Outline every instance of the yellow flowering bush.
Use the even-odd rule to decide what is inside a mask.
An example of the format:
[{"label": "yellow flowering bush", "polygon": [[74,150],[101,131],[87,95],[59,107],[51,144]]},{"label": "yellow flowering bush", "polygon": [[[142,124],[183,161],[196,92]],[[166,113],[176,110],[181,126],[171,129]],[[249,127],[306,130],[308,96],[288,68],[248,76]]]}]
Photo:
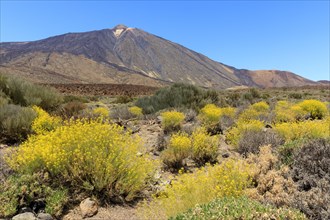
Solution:
[{"label": "yellow flowering bush", "polygon": [[60,126],[61,126],[62,122],[61,118],[59,117],[50,116],[48,113],[39,107],[37,106],[32,106],[33,110],[37,113],[37,116],[32,123],[32,130],[37,134],[44,134],[55,129]]},{"label": "yellow flowering bush", "polygon": [[278,101],[276,104],[274,112],[275,113],[275,117],[274,121],[277,122],[291,122],[296,120],[296,116],[292,110],[291,109],[292,104],[287,101]]},{"label": "yellow flowering bush", "polygon": [[109,118],[109,112],[108,108],[104,107],[98,107],[94,109],[93,109],[92,113],[98,117],[101,117],[107,119],[105,118]]},{"label": "yellow flowering bush", "polygon": [[223,107],[225,108],[220,108],[221,110],[221,117],[225,116],[230,118],[234,118],[236,111],[236,109],[232,107]]},{"label": "yellow flowering bush", "polygon": [[326,116],[328,112],[326,104],[320,101],[316,100],[305,100],[300,103],[298,103],[298,106],[308,114],[310,114],[311,118],[314,119],[321,119]]},{"label": "yellow flowering bush", "polygon": [[175,111],[169,111],[161,113],[162,121],[162,125],[165,130],[175,130],[181,127],[181,123],[182,123],[185,117],[185,116],[183,113]]},{"label": "yellow flowering bush", "polygon": [[142,108],[135,106],[129,108],[129,112],[135,116],[139,117],[143,115],[142,110]]},{"label": "yellow flowering bush", "polygon": [[228,118],[233,119],[235,115],[236,111],[236,109],[231,107],[220,108],[216,106],[213,104],[209,104],[202,108],[200,113],[199,118],[204,126],[206,127],[208,131],[213,133],[216,134],[221,132],[223,126],[223,122],[221,119],[227,118],[226,119],[228,122]]},{"label": "yellow flowering bush", "polygon": [[257,111],[258,112],[267,112],[269,110],[269,106],[265,101],[261,101],[261,102],[256,103],[252,105],[251,104],[251,108]]},{"label": "yellow flowering bush", "polygon": [[269,109],[269,105],[266,102],[262,101],[264,102],[259,102],[252,105],[241,113],[238,120],[247,122],[255,120],[258,120],[263,117],[266,117]]},{"label": "yellow flowering bush", "polygon": [[148,155],[142,155],[137,153],[143,152],[141,148],[142,144],[139,138],[133,137],[128,133],[124,132],[123,128],[114,124],[102,123],[98,120],[76,120],[67,123],[51,132],[40,135],[32,136],[18,148],[18,149],[8,160],[9,164],[15,171],[29,173],[44,170],[48,171],[53,176],[63,177],[63,181],[70,182],[73,187],[78,188],[82,187],[87,190],[92,190],[98,192],[107,192],[109,197],[121,195],[128,201],[132,200],[145,187],[147,179],[152,175],[155,170],[155,162],[150,159]]},{"label": "yellow flowering bush", "polygon": [[330,117],[328,117],[322,120],[317,120],[312,121],[310,120],[298,122],[290,122],[278,124],[275,126],[275,130],[287,141],[291,141],[300,139],[305,138],[325,138],[330,137]]},{"label": "yellow flowering bush", "polygon": [[202,108],[199,116],[200,120],[205,124],[209,126],[213,126],[219,122],[222,112],[220,108],[213,104],[208,104]]},{"label": "yellow flowering bush", "polygon": [[183,160],[189,156],[191,151],[191,141],[189,137],[186,133],[182,133],[180,132],[172,135],[169,144],[168,148],[164,150],[161,156],[164,163],[167,167],[177,169],[181,168],[183,165]]},{"label": "yellow flowering bush", "polygon": [[192,142],[192,158],[197,164],[202,165],[206,163],[207,162],[214,162],[216,159],[218,155],[218,137],[216,136],[210,136],[207,132],[205,128],[199,128],[193,132],[191,136]]},{"label": "yellow flowering bush", "polygon": [[153,200],[150,202],[145,201],[141,206],[139,210],[144,219],[167,219],[187,210],[198,204],[208,203],[209,202],[216,198],[229,197],[236,197],[242,195],[245,188],[249,186],[251,182],[250,177],[252,166],[241,160],[228,160],[219,165],[204,167],[193,173],[188,173],[180,175],[169,185],[161,192],[153,196]]},{"label": "yellow flowering bush", "polygon": [[275,112],[275,118],[274,122],[277,123],[288,122],[292,122],[300,120],[306,115],[306,111],[303,110],[299,104],[294,104],[290,103],[287,101],[278,101],[276,104],[274,112]]},{"label": "yellow flowering bush", "polygon": [[226,135],[226,140],[231,144],[236,147],[237,147],[240,139],[243,136],[245,132],[250,131],[261,131],[264,126],[264,123],[258,120],[250,120],[248,121],[238,120],[235,127],[231,128]]}]

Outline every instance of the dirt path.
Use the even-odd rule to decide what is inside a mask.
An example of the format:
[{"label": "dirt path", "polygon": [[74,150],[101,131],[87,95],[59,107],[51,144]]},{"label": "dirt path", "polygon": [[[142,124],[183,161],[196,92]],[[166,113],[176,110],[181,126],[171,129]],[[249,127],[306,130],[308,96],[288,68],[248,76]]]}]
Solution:
[{"label": "dirt path", "polygon": [[[126,206],[110,206],[108,207],[103,207],[99,208],[98,213],[94,216],[90,218],[85,218],[83,219],[90,220],[138,220],[136,208],[134,208]],[[80,211],[79,206],[71,210],[70,210],[68,214],[66,214],[63,218],[63,220],[82,220],[81,212]]]}]

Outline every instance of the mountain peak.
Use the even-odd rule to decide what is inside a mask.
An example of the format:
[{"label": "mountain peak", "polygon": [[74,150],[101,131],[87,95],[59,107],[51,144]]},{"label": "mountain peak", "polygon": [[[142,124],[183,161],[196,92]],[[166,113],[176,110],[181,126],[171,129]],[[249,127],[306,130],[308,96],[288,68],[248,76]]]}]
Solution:
[{"label": "mountain peak", "polygon": [[122,24],[118,24],[120,25],[116,25],[112,30],[114,35],[118,38],[124,31],[128,29],[128,27]]},{"label": "mountain peak", "polygon": [[120,24],[116,25],[113,29],[113,30],[122,29],[127,29],[128,27],[122,24]]}]

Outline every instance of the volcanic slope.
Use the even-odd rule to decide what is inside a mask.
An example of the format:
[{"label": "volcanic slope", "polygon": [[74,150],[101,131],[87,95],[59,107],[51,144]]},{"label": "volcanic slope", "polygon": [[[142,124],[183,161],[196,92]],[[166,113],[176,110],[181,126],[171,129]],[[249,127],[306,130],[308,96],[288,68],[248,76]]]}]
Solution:
[{"label": "volcanic slope", "polygon": [[248,70],[242,70],[214,61],[203,55],[170,41],[136,28],[130,28],[119,24],[115,28],[81,33],[69,33],[41,40],[29,42],[8,42],[0,43],[0,72],[15,75],[42,83],[76,83],[131,84],[153,86],[162,86],[177,82],[183,82],[210,88],[221,89],[243,85],[247,86],[266,87],[297,86],[316,83],[290,72],[273,70],[252,71]]}]

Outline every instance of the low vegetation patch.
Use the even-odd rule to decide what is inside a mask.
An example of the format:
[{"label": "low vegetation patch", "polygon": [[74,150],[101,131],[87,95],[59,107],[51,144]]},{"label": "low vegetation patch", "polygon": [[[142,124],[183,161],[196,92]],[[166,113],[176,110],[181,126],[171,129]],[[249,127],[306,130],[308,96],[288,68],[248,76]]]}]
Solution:
[{"label": "low vegetation patch", "polygon": [[140,210],[141,215],[145,218],[150,219],[167,219],[175,216],[182,212],[184,212],[198,204],[208,203],[216,198],[229,197],[237,197],[242,195],[245,188],[249,186],[251,182],[250,183],[251,166],[240,160],[237,161],[229,160],[219,165],[205,167],[198,170],[196,172],[179,175],[176,180],[172,181],[171,185],[168,185],[165,190],[158,193],[153,196],[153,200],[150,202],[145,201]]},{"label": "low vegetation patch", "polygon": [[293,220],[300,220],[307,219],[304,215],[297,210],[293,209],[285,208],[277,208],[270,205],[266,205],[246,197],[240,197],[236,198],[230,197],[225,197],[223,198],[219,198],[209,203],[205,204],[197,205],[193,208],[186,212],[180,214],[175,217],[169,218],[172,220],[193,220],[191,219],[200,220],[209,220],[224,219],[222,220],[241,219],[249,220],[258,219],[270,219]]},{"label": "low vegetation patch", "polygon": [[31,208],[34,212],[38,212],[40,208],[41,209],[45,209],[49,213],[55,216],[59,216],[62,214],[63,208],[68,201],[68,194],[67,190],[59,187],[52,186],[52,182],[47,173],[38,172],[31,175],[30,174],[14,175],[9,177],[2,185],[0,189],[0,216],[4,217],[13,215],[22,207],[27,207]]},{"label": "low vegetation patch", "polygon": [[6,95],[10,100],[13,104],[24,106],[31,106],[35,105],[39,106],[47,111],[54,110],[63,102],[63,97],[59,94],[53,89],[48,87],[37,85],[24,80],[9,76],[0,75],[0,91]]},{"label": "low vegetation patch", "polygon": [[197,111],[204,106],[209,103],[216,103],[219,99],[217,92],[209,90],[204,90],[196,86],[181,83],[177,83],[169,87],[163,88],[159,90],[152,96],[148,97],[144,97],[137,100],[136,105],[143,109],[143,114],[150,114],[168,108],[181,108],[192,109]]}]

